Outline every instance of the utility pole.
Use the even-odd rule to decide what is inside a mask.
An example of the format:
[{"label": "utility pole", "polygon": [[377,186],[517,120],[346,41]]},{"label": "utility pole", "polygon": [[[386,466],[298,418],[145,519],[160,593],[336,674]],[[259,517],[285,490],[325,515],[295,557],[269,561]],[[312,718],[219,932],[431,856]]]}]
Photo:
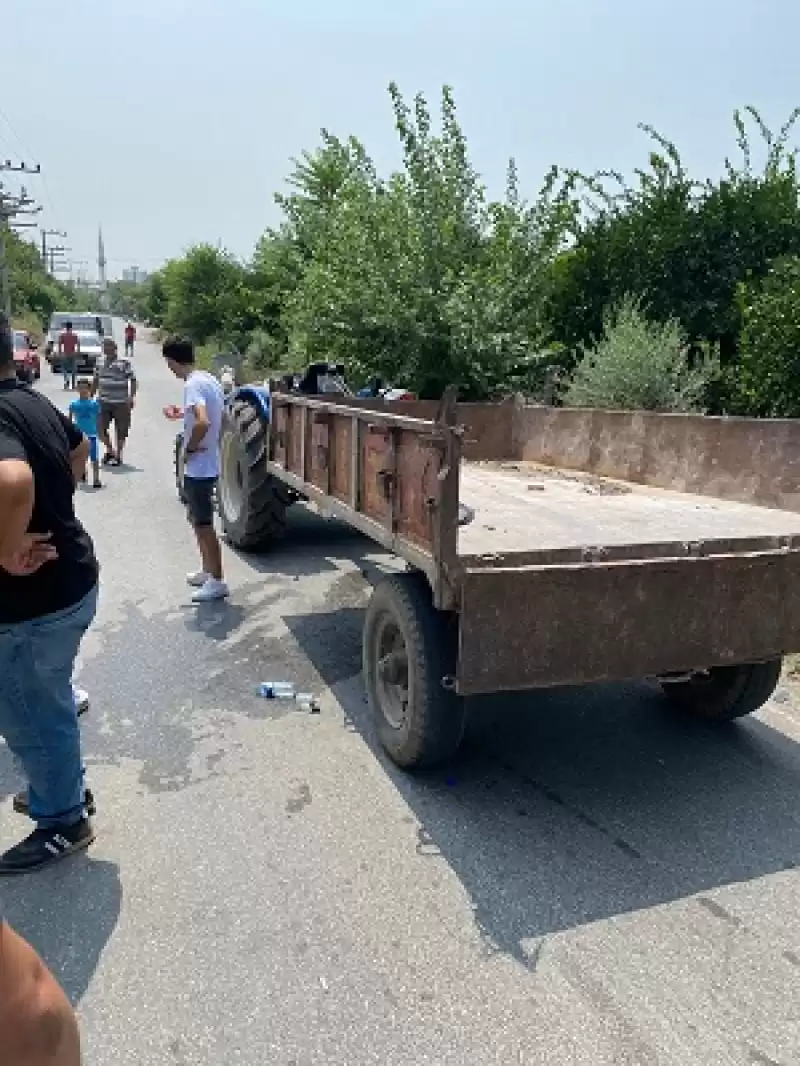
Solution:
[{"label": "utility pole", "polygon": [[63,254],[72,250],[64,245],[51,245],[48,250],[49,260],[49,274],[55,275],[57,263],[56,262],[56,256],[60,257],[58,265],[63,267],[65,263]]},{"label": "utility pole", "polygon": [[[18,216],[34,215],[40,211],[41,207],[33,207],[34,202],[23,187],[18,195],[13,195],[4,191],[0,183],[0,306],[7,317],[11,317],[11,301],[10,282],[7,255],[7,235],[11,230],[11,224],[25,225],[25,222],[15,222]],[[39,174],[41,169],[38,164],[34,167],[29,167],[23,162],[16,164],[10,160],[0,163],[0,173],[7,172],[26,174]]]},{"label": "utility pole", "polygon": [[48,254],[47,237],[63,238],[67,238],[67,233],[63,231],[52,229],[41,229],[41,256],[45,271],[48,269]]}]

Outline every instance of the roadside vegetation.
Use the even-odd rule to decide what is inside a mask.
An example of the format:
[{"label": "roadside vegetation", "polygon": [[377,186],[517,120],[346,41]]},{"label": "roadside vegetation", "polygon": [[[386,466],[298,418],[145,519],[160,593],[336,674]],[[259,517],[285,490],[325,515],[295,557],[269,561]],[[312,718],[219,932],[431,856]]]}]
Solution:
[{"label": "roadside vegetation", "polygon": [[79,287],[64,283],[46,273],[38,248],[13,232],[6,232],[5,240],[11,295],[12,321],[15,328],[26,330],[37,342],[40,338],[53,310],[90,310],[97,299]]},{"label": "roadside vegetation", "polygon": [[648,142],[644,164],[630,180],[612,171],[587,176],[555,166],[531,193],[511,160],[503,197],[490,198],[472,164],[451,91],[445,87],[435,114],[422,95],[408,102],[394,85],[388,90],[404,163],[395,173],[380,174],[363,143],[322,130],[320,145],[293,161],[286,192],[276,195],[283,220],[260,237],[246,263],[211,245],[199,245],[169,262],[142,286],[113,285],[114,310],[190,336],[205,352],[236,350],[246,355],[251,375],[301,367],[311,359],[340,360],[356,383],[376,375],[436,398],[448,382],[458,382],[463,398],[484,399],[519,390],[531,398],[556,400],[591,405],[800,416],[797,364],[800,299],[800,201],[795,152],[789,145],[798,111],[775,133],[752,107],[733,115],[732,157],[723,161],[717,178],[690,175],[676,146],[651,127],[641,127]]}]

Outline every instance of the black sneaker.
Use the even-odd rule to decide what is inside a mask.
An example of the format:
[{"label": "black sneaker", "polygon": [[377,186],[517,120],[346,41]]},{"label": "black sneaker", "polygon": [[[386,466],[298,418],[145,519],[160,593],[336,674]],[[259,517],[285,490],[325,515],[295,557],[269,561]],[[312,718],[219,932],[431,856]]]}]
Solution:
[{"label": "black sneaker", "polygon": [[115,456],[110,452],[106,452],[102,459],[102,465],[109,465],[113,463]]},{"label": "black sneaker", "polygon": [[75,824],[36,829],[24,840],[4,853],[0,858],[0,875],[20,874],[40,869],[90,845],[96,837],[89,818],[84,818]]},{"label": "black sneaker", "polygon": [[[27,789],[15,794],[13,801],[13,810],[17,813],[24,816],[30,816],[30,814]],[[87,817],[96,815],[96,805],[94,796],[90,788],[86,787],[84,793],[84,806]]]}]

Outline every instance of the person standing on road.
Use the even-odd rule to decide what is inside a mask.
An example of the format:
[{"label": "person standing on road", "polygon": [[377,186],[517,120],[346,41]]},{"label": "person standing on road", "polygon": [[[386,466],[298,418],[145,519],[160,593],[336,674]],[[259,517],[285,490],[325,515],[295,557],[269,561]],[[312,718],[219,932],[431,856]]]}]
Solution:
[{"label": "person standing on road", "polygon": [[[100,413],[98,423],[99,435],[106,449],[102,461],[105,465],[118,466],[122,464],[123,452],[129,432],[138,386],[134,370],[128,359],[118,357],[116,341],[108,337],[103,340],[103,361],[95,370],[94,391],[100,405]],[[113,422],[115,433],[115,445],[111,443],[110,430]]]},{"label": "person standing on road", "polygon": [[170,419],[184,417],[184,490],[189,521],[194,529],[203,565],[199,571],[187,575],[188,583],[197,588],[191,599],[196,603],[215,601],[228,597],[229,591],[223,575],[221,546],[214,527],[214,493],[220,470],[220,449],[219,444],[224,398],[222,387],[212,375],[196,367],[193,345],[188,339],[172,338],[163,343],[162,353],[171,371],[184,382],[184,409],[166,407],[163,412]]},{"label": "person standing on road", "polygon": [[74,514],[74,487],[85,466],[90,446],[81,432],[41,394],[16,382],[11,336],[7,321],[0,319],[0,733],[22,766],[29,783],[26,809],[38,826],[26,839],[0,856],[0,874],[21,873],[45,866],[89,845],[95,836],[84,806],[84,777],[76,702],[71,678],[80,643],[95,615],[98,591],[99,569],[91,539]]},{"label": "person standing on road", "polygon": [[63,332],[59,335],[58,346],[58,354],[61,358],[61,362],[64,381],[64,389],[76,388],[77,359],[80,352],[80,342],[78,336],[74,333],[71,321],[67,321]]},{"label": "person standing on road", "polygon": [[[69,406],[69,415],[72,421],[89,442],[89,460],[91,464],[93,477],[92,487],[96,489],[101,487],[98,447],[97,426],[100,408],[99,402],[92,395],[92,383],[85,378],[78,381],[78,398],[72,401]],[[88,481],[85,468],[81,480]]]},{"label": "person standing on road", "polygon": [[136,336],[136,330],[132,323],[128,321],[124,331],[125,353],[126,357],[133,357],[134,351],[134,344]]}]

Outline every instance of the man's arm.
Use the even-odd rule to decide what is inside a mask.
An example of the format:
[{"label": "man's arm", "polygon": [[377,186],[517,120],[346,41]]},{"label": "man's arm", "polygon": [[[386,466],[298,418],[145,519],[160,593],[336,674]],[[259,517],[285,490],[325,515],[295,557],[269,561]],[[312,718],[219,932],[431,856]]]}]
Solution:
[{"label": "man's arm", "polygon": [[[23,548],[34,505],[34,484],[33,473],[20,447],[21,457],[0,458],[0,559],[7,559],[15,555]],[[4,449],[5,455],[12,449]]]},{"label": "man's arm", "polygon": [[0,1046],[3,1066],[80,1066],[80,1039],[75,1015],[63,992],[32,948],[0,920]]},{"label": "man's arm", "polygon": [[130,392],[129,397],[129,401],[132,408],[135,404],[135,401],[138,390],[138,381],[134,372],[131,367],[131,371],[129,381]]},{"label": "man's arm", "polygon": [[198,450],[200,443],[204,437],[210,426],[210,422],[205,404],[199,402],[189,405],[194,415],[194,423],[189,438],[185,443],[185,452],[188,454]]}]

